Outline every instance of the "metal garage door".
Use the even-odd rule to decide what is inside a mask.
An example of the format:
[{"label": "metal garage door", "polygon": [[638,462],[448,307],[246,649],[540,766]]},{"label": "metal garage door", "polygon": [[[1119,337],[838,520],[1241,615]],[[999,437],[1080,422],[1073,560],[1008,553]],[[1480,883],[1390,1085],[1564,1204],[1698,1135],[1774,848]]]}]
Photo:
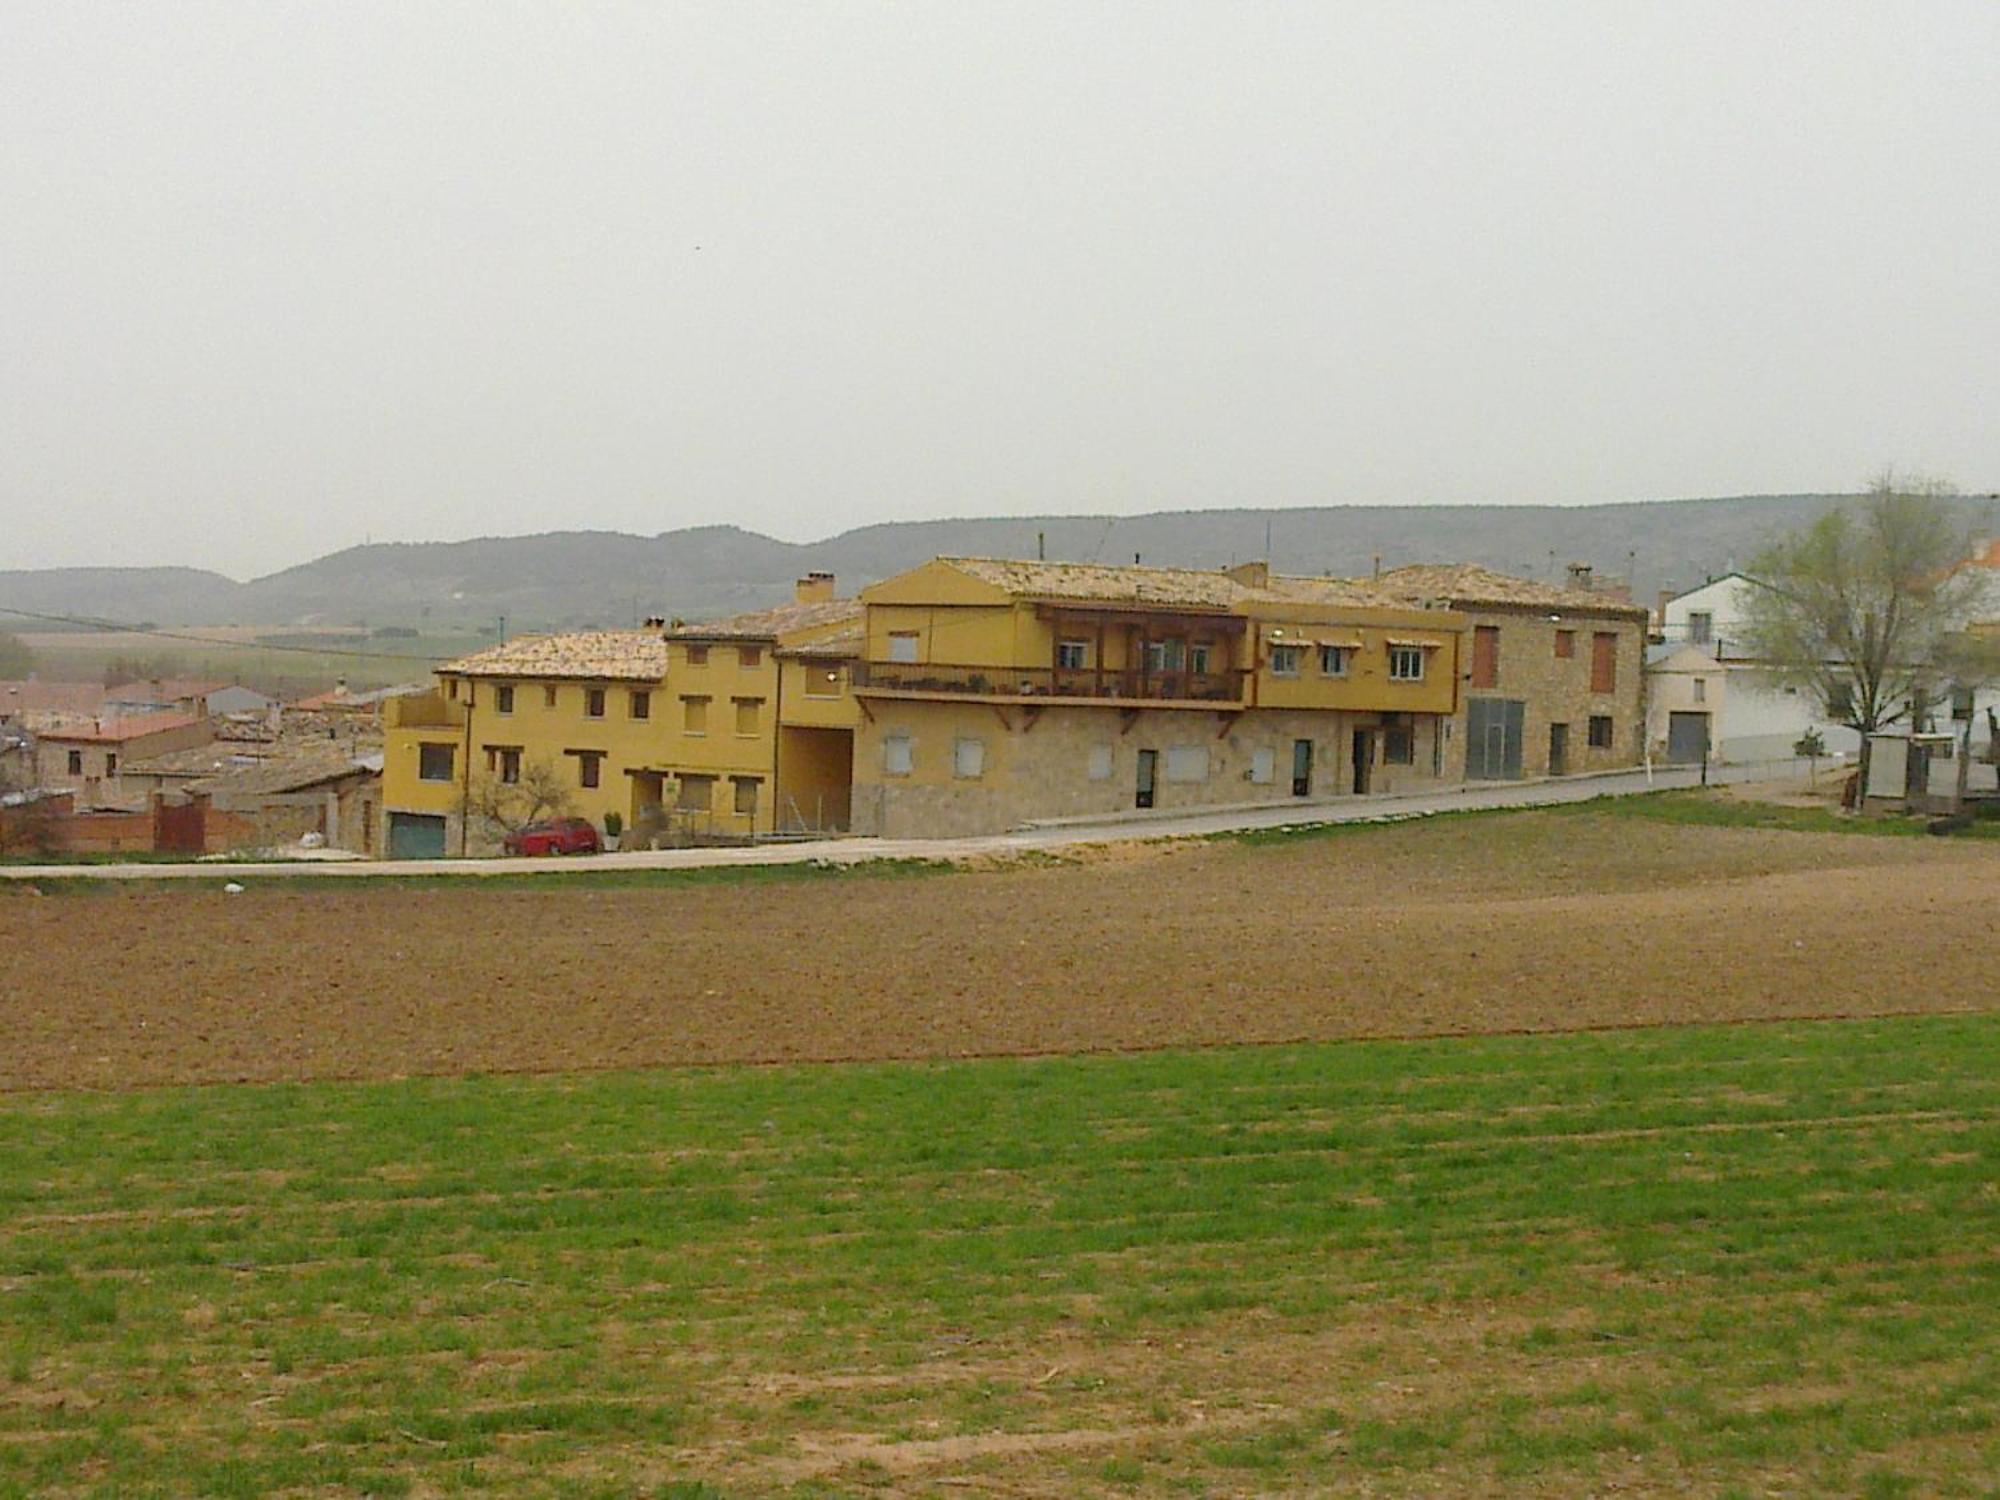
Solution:
[{"label": "metal garage door", "polygon": [[1708,713],[1675,711],[1670,713],[1667,758],[1670,764],[1701,764],[1709,742]]},{"label": "metal garage door", "polygon": [[1467,704],[1466,775],[1468,779],[1519,779],[1522,775],[1522,744],[1526,701],[1491,698],[1469,698]]},{"label": "metal garage door", "polygon": [[389,857],[393,859],[440,858],[445,855],[446,837],[446,821],[443,816],[391,813],[389,817]]}]

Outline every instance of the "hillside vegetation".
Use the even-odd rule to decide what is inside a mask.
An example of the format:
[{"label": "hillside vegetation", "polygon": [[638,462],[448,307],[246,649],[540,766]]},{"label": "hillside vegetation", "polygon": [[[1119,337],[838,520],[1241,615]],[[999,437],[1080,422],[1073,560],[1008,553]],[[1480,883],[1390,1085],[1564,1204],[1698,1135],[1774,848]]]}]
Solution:
[{"label": "hillside vegetation", "polygon": [[[510,628],[629,624],[648,614],[706,616],[776,603],[803,570],[830,569],[850,588],[943,554],[1033,556],[1041,535],[1051,558],[1214,567],[1264,555],[1267,526],[1274,563],[1293,573],[1365,574],[1378,556],[1385,566],[1424,560],[1466,560],[1544,578],[1571,560],[1589,561],[1605,574],[1633,572],[1642,600],[1660,585],[1692,586],[1740,561],[1771,533],[1810,520],[1846,497],[1794,495],[1570,507],[1362,506],[1263,510],[1192,510],[1127,517],[1035,517],[890,523],[860,528],[812,543],[788,543],[733,526],[699,527],[650,536],[581,531],[444,543],[380,544],[351,548],[246,583],[188,568],[0,571],[0,607],[168,624],[275,624],[310,621],[418,624],[438,634],[508,616]],[[1988,501],[1961,501],[1967,527],[1997,529]]]}]

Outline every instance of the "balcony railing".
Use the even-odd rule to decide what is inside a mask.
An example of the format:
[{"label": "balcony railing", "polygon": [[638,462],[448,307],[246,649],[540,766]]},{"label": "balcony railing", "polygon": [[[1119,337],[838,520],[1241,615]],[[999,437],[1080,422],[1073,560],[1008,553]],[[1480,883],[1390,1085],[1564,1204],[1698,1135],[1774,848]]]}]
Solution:
[{"label": "balcony railing", "polygon": [[1246,672],[1236,670],[1202,672],[1083,668],[1011,668],[963,665],[856,662],[851,670],[854,689],[1005,698],[1037,697],[1221,703],[1237,704],[1243,702]]}]

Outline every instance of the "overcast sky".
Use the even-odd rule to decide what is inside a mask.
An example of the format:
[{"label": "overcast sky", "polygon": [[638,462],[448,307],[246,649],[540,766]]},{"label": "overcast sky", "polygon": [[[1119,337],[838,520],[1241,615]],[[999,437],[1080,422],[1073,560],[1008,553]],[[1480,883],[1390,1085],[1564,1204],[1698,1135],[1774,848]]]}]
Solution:
[{"label": "overcast sky", "polygon": [[2000,488],[2000,6],[1986,0],[1868,3],[1170,4],[493,5],[21,3],[0,12],[0,567],[177,561],[248,577],[352,543],[590,527],[647,532],[723,520],[797,540],[882,520],[951,515],[1358,502],[1565,502],[1856,488],[1887,462]]}]

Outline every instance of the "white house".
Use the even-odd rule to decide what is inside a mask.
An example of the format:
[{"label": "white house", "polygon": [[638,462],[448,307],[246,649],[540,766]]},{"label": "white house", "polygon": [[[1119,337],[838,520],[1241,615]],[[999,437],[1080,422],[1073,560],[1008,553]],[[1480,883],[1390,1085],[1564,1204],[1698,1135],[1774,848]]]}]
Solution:
[{"label": "white house", "polygon": [[[1860,735],[1842,722],[1811,690],[1778,685],[1768,667],[1750,656],[1741,639],[1747,597],[1758,585],[1741,573],[1730,573],[1661,603],[1660,633],[1666,646],[1696,648],[1713,656],[1725,671],[1724,704],[1711,723],[1721,760],[1739,763],[1790,757],[1793,745],[1810,730],[1818,730],[1829,752],[1854,757],[1860,750]],[[1973,716],[1974,745],[1984,745],[1988,736],[1987,708],[2000,709],[2000,687],[1953,699],[1948,720],[1941,704],[1937,728],[1959,732],[1968,713]],[[2000,579],[2000,543],[1985,543],[1968,565],[1994,569],[1993,578]],[[2000,608],[2000,583],[1986,589]]]},{"label": "white house", "polygon": [[1705,753],[1712,762],[1722,758],[1721,741],[1715,727],[1723,714],[1727,690],[1727,667],[1701,645],[1668,643],[1649,646],[1646,655],[1647,746],[1651,760],[1671,764],[1699,764]]}]

